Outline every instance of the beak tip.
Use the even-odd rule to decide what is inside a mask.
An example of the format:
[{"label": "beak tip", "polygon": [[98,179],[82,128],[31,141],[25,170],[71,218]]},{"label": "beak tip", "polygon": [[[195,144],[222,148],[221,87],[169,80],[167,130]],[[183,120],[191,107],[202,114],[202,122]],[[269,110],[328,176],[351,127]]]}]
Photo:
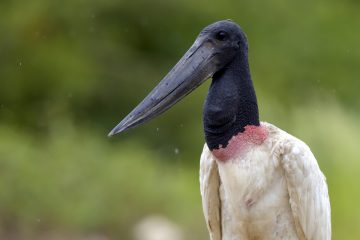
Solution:
[{"label": "beak tip", "polygon": [[110,137],[114,137],[113,136],[118,134],[128,129],[130,127],[126,124],[123,124],[122,122],[120,123],[109,132],[107,136],[110,138]]},{"label": "beak tip", "polygon": [[111,137],[125,131],[134,126],[134,122],[130,121],[133,119],[131,118],[127,117],[124,119],[119,123],[109,132],[107,136],[110,138]]},{"label": "beak tip", "polygon": [[117,134],[123,131],[122,129],[119,129],[119,127],[116,127],[110,131],[107,136],[110,138],[111,137],[112,137]]},{"label": "beak tip", "polygon": [[112,138],[115,134],[117,134],[112,131],[108,133],[107,137],[111,138],[111,136]]}]

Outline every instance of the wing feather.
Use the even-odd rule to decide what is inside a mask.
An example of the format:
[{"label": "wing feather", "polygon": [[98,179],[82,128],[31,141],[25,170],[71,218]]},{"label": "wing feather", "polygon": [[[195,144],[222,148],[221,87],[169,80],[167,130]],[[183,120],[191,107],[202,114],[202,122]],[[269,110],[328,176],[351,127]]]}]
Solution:
[{"label": "wing feather", "polygon": [[210,237],[211,240],[221,240],[222,233],[221,232],[221,203],[219,194],[220,180],[217,164],[211,153],[205,144],[201,157],[200,164],[200,186],[202,201],[203,210]]},{"label": "wing feather", "polygon": [[291,138],[284,142],[283,143],[283,152],[281,162],[285,174],[290,198],[290,203],[294,218],[297,232],[300,239],[311,240],[331,240],[331,219],[330,204],[326,179],[321,171],[315,158],[308,146],[300,140]]}]

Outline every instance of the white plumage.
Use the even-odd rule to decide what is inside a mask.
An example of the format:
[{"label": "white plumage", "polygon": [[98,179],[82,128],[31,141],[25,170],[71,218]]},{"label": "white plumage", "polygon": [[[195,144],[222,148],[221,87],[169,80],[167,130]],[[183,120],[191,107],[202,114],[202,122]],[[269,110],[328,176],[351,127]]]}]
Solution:
[{"label": "white plumage", "polygon": [[227,161],[221,161],[215,157],[205,144],[201,158],[200,169],[200,181],[203,209],[211,240],[289,239],[314,240],[331,240],[331,233],[330,206],[326,181],[315,158],[307,145],[298,139],[268,123],[261,123],[268,130],[268,135],[265,141],[259,145],[254,144]]}]

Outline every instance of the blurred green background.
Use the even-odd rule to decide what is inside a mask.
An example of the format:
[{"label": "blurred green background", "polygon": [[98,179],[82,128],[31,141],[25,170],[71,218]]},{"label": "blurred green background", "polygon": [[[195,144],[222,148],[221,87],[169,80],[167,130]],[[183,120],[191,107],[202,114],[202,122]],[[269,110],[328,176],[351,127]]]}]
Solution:
[{"label": "blurred green background", "polygon": [[203,102],[209,85],[209,81],[165,114],[150,123],[109,140],[106,135],[158,82],[184,53],[204,26],[221,19],[232,19],[240,24],[248,35],[252,76],[256,87],[262,120],[271,122],[303,140],[311,147],[328,181],[332,207],[333,239],[360,239],[360,126],[360,99],[358,95],[360,88],[360,2],[355,0],[253,1],[221,1],[109,0],[66,0],[62,1],[36,0],[28,1],[0,0],[0,239],[115,239],[134,240],[134,226],[148,216],[159,215],[165,217],[178,226],[186,240],[208,239],[206,227],[203,220],[198,182],[199,157],[204,143],[201,118]]}]

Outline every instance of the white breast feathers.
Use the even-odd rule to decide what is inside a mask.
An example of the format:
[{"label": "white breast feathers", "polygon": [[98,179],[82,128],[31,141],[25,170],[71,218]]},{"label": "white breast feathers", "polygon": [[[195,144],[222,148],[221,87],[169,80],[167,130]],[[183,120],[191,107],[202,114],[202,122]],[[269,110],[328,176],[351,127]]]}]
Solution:
[{"label": "white breast feathers", "polygon": [[306,144],[272,125],[267,123],[261,123],[268,129],[268,135],[265,141],[259,145],[255,144],[224,161],[218,160],[205,144],[201,158],[200,169],[200,181],[203,209],[211,240],[286,239],[323,240],[331,240],[330,206],[327,187],[325,178],[320,169],[314,156]]}]

